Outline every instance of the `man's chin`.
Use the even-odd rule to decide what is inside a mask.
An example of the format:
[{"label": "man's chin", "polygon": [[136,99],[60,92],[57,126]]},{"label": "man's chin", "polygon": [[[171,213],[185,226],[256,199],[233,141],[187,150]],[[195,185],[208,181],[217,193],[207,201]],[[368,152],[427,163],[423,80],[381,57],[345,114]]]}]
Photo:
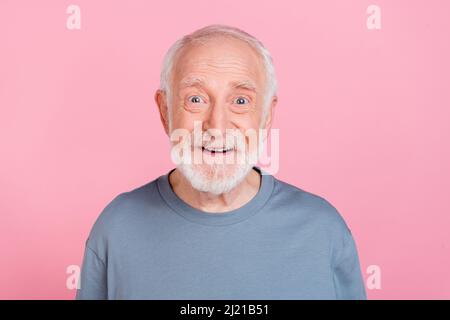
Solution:
[{"label": "man's chin", "polygon": [[183,164],[178,167],[182,173],[196,190],[205,192],[209,192],[217,194],[228,192],[241,182],[250,171],[253,166],[249,164]]},{"label": "man's chin", "polygon": [[241,166],[236,164],[209,164],[203,163],[205,164],[197,164],[199,165],[194,164],[191,166],[193,171],[197,174],[211,181],[223,180],[224,179],[231,178],[236,175],[241,168]]}]

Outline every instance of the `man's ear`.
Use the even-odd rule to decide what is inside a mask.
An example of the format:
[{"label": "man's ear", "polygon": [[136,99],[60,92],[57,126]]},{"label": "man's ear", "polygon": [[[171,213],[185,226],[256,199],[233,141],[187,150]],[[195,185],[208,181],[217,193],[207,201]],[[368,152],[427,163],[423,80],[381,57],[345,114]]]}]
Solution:
[{"label": "man's ear", "polygon": [[272,124],[273,114],[275,107],[278,101],[278,97],[275,95],[274,97],[273,95],[269,108],[268,106],[267,114],[264,126],[263,128],[267,130],[268,132],[270,129]]},{"label": "man's ear", "polygon": [[159,110],[161,122],[162,122],[164,129],[167,135],[169,136],[169,129],[168,108],[167,101],[166,92],[160,89],[157,89],[155,93],[154,98]]}]

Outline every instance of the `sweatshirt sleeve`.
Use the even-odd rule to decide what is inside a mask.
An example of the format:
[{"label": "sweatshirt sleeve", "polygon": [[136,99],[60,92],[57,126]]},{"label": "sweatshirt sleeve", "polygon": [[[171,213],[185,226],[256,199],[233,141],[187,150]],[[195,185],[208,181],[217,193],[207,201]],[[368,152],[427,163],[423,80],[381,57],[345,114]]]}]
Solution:
[{"label": "sweatshirt sleeve", "polygon": [[337,262],[333,268],[333,277],[337,299],[358,300],[366,300],[367,298],[364,284],[361,272],[358,254],[356,245],[350,230],[345,233],[343,246]]},{"label": "sweatshirt sleeve", "polygon": [[93,249],[91,249],[86,243],[80,278],[80,286],[77,290],[76,296],[76,300],[103,300],[107,299],[107,281],[106,266],[104,262],[100,259]]},{"label": "sweatshirt sleeve", "polygon": [[93,226],[85,243],[84,255],[81,270],[79,288],[76,295],[77,300],[94,300],[108,299],[107,268],[107,258],[106,249],[110,232],[115,228],[114,223],[114,216],[117,211],[117,206],[120,204],[124,194],[119,194],[105,207],[97,218]]}]

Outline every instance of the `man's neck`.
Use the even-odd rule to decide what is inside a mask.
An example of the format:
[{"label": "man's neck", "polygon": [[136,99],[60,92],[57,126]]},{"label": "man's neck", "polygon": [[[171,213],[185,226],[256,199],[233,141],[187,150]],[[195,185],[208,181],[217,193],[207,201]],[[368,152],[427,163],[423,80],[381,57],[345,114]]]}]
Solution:
[{"label": "man's neck", "polygon": [[212,193],[204,192],[194,189],[190,183],[178,169],[175,169],[169,176],[169,182],[173,190],[180,198],[191,206],[202,211],[214,213],[219,213],[233,210],[243,206],[247,203],[258,193],[261,182],[261,175],[253,168],[241,183],[231,190],[229,192],[217,195]]}]

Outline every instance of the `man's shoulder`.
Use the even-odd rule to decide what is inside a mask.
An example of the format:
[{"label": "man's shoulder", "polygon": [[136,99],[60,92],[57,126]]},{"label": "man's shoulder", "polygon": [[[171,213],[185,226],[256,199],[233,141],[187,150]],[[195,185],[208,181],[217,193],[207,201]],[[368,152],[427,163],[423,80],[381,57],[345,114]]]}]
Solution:
[{"label": "man's shoulder", "polygon": [[158,178],[134,188],[128,191],[125,191],[115,196],[106,206],[100,215],[109,217],[114,218],[114,215],[120,215],[129,211],[137,207],[150,205],[155,202],[155,197],[159,196],[157,186],[157,182]]},{"label": "man's shoulder", "polygon": [[274,191],[275,205],[279,207],[284,208],[294,216],[306,221],[315,223],[323,226],[330,230],[345,232],[351,232],[343,217],[336,207],[328,200],[325,197],[281,180],[275,178],[276,182]]},{"label": "man's shoulder", "polygon": [[157,186],[157,182],[158,178],[130,190],[117,194],[113,199],[109,201],[97,217],[89,233],[88,242],[98,241],[101,240],[105,241],[112,235],[120,233],[127,229],[127,226],[142,219],[142,215],[150,212],[152,207],[157,205],[160,201],[158,201],[159,193]]}]

